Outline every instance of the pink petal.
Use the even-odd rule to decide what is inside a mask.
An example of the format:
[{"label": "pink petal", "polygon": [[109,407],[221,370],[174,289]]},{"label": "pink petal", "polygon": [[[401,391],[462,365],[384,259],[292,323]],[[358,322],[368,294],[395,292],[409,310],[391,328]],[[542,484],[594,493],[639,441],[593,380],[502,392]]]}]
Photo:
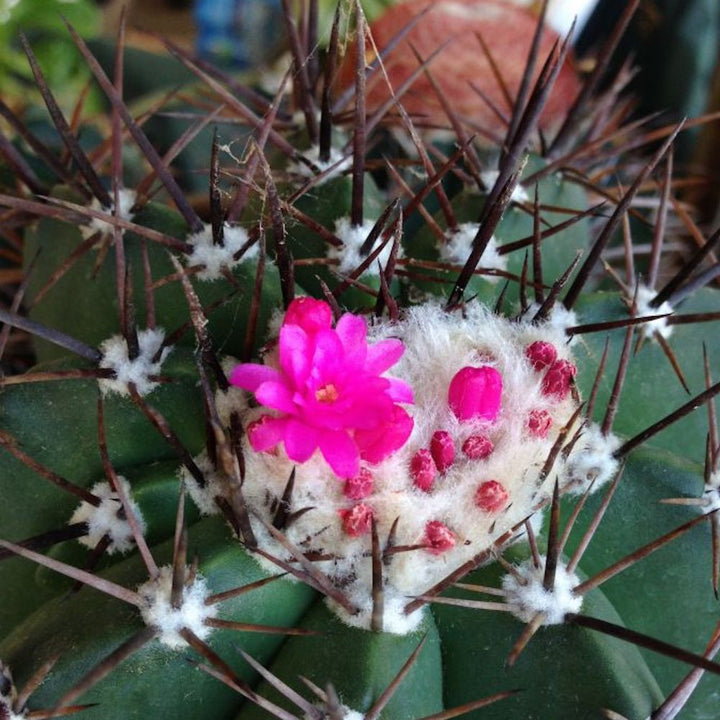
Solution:
[{"label": "pink petal", "polygon": [[400,358],[404,352],[404,345],[399,339],[387,339],[369,346],[365,366],[365,371],[371,374],[379,374],[385,371],[394,365]]},{"label": "pink petal", "polygon": [[404,381],[396,378],[385,378],[390,382],[390,386],[386,394],[395,402],[404,403],[414,403],[414,397],[412,387]]},{"label": "pink petal", "polygon": [[373,464],[380,462],[403,446],[412,432],[414,421],[400,406],[393,406],[393,410],[384,423],[367,430],[355,430],[355,441],[360,451],[361,458]]},{"label": "pink petal", "polygon": [[275,447],[281,440],[282,442],[287,420],[283,418],[275,418],[269,415],[265,415],[260,418],[249,425],[247,431],[249,441],[253,449],[258,452],[263,452]]},{"label": "pink petal", "polygon": [[320,434],[319,441],[320,450],[333,471],[339,478],[353,478],[359,474],[360,466],[360,458],[357,446],[348,433],[344,431],[325,431]]},{"label": "pink petal", "polygon": [[281,376],[278,370],[264,365],[251,363],[237,365],[232,371],[230,377],[231,384],[252,392],[254,392],[263,382],[279,380]]},{"label": "pink petal", "polygon": [[466,366],[456,373],[452,379],[448,391],[448,403],[451,409],[458,419],[462,421],[477,418],[481,418],[492,421],[496,418],[500,409],[503,384],[501,375],[496,369],[489,366],[476,367]]},{"label": "pink petal", "polygon": [[309,340],[306,332],[300,327],[296,325],[290,325],[281,327],[279,342],[279,357],[281,368],[296,386],[304,384],[311,369],[312,344]]},{"label": "pink petal", "polygon": [[328,303],[308,297],[303,297],[295,299],[291,302],[286,312],[284,320],[284,325],[296,325],[300,327],[308,334],[313,334],[323,329],[329,329],[332,325],[333,316],[332,311]]},{"label": "pink petal", "polygon": [[287,385],[280,381],[268,381],[260,385],[255,392],[256,399],[261,404],[279,411],[290,414],[297,414],[297,408],[293,401],[293,392]]},{"label": "pink petal", "polygon": [[315,337],[315,346],[312,359],[313,377],[317,379],[321,386],[334,380],[338,374],[342,374],[344,363],[344,348],[335,330],[321,330]]},{"label": "pink petal", "polygon": [[289,458],[294,461],[300,463],[306,462],[312,455],[318,445],[318,431],[314,428],[310,426],[293,419],[288,419],[284,435],[285,450]]},{"label": "pink petal", "polygon": [[351,370],[356,368],[359,370],[364,367],[367,351],[367,326],[363,317],[346,313],[337,321],[336,330],[337,334],[345,350],[345,361],[347,370]]}]

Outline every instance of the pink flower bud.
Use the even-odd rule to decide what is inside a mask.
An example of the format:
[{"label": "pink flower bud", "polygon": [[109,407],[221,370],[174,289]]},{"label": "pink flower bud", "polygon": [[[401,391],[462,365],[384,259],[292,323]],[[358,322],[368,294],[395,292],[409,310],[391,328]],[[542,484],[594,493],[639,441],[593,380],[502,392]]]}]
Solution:
[{"label": "pink flower bud", "polygon": [[417,451],[410,463],[410,473],[413,479],[414,485],[425,492],[429,492],[431,488],[437,473],[437,468],[429,450],[423,448]]},{"label": "pink flower bud", "polygon": [[302,297],[296,299],[291,302],[287,309],[283,323],[285,325],[298,325],[306,332],[312,334],[324,329],[329,329],[332,325],[333,318],[332,311],[328,303],[309,297]]},{"label": "pink flower bud", "polygon": [[553,395],[562,400],[568,395],[575,376],[578,370],[574,364],[566,360],[556,360],[548,369],[542,381],[542,390],[545,395]]},{"label": "pink flower bud", "polygon": [[450,434],[447,431],[439,430],[432,435],[430,446],[430,452],[432,457],[439,472],[443,473],[453,464],[455,456],[455,452],[453,440]]},{"label": "pink flower bud", "polygon": [[358,537],[369,532],[371,528],[374,513],[372,508],[368,504],[360,503],[349,509],[342,509],[338,511],[342,521],[344,532],[351,537]]},{"label": "pink flower bud", "polygon": [[540,438],[546,438],[552,423],[551,415],[546,410],[532,410],[529,414],[527,424],[528,429],[533,436]]},{"label": "pink flower bud", "polygon": [[475,495],[475,504],[482,510],[486,512],[496,512],[503,508],[507,502],[508,498],[508,493],[502,484],[495,480],[489,480],[481,484],[478,488]]},{"label": "pink flower bud", "polygon": [[494,450],[494,446],[491,440],[486,435],[472,435],[465,440],[462,447],[463,452],[469,459],[480,460],[487,458]]},{"label": "pink flower bud", "polygon": [[530,362],[535,371],[539,371],[553,364],[557,358],[557,350],[552,344],[542,341],[535,341],[525,348],[525,352],[526,356]]},{"label": "pink flower bud", "polygon": [[361,468],[358,475],[345,481],[344,489],[344,493],[347,498],[354,500],[359,500],[364,498],[372,493],[374,480],[371,472],[366,468]]},{"label": "pink flower bud", "polygon": [[456,543],[456,539],[454,533],[445,525],[439,521],[431,521],[426,524],[424,540],[427,549],[430,553],[438,555],[454,547]]},{"label": "pink flower bud", "polygon": [[497,370],[489,366],[476,367],[466,366],[456,373],[451,381],[448,391],[448,402],[451,409],[458,419],[463,421],[480,418],[492,421],[497,417],[500,409],[503,384],[501,375]]}]

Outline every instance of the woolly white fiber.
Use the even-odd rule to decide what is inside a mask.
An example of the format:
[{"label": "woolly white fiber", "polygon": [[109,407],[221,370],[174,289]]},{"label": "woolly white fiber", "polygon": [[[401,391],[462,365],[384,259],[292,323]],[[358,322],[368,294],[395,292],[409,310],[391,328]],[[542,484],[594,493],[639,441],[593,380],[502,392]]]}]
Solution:
[{"label": "woolly white fiber", "polygon": [[619,460],[613,456],[621,444],[619,438],[611,433],[604,435],[599,425],[591,423],[584,431],[568,457],[560,475],[560,483],[562,488],[574,494],[583,494],[592,482],[594,491],[600,488],[615,476],[619,467]]},{"label": "woolly white fiber", "polygon": [[104,341],[99,347],[103,356],[99,364],[100,368],[113,370],[115,378],[102,378],[98,382],[103,395],[114,393],[124,396],[130,395],[129,385],[133,383],[140,396],[147,395],[157,387],[158,383],[150,377],[160,373],[162,363],[171,349],[165,347],[160,354],[159,359],[155,359],[162,347],[165,335],[161,328],[141,330],[138,333],[139,352],[135,358],[130,358],[127,342],[123,336],[116,335]]},{"label": "woolly white fiber", "polygon": [[[135,544],[130,525],[124,517],[120,517],[122,508],[119,496],[111,487],[108,482],[102,481],[91,487],[91,493],[100,499],[100,505],[96,507],[83,501],[74,512],[70,520],[70,524],[86,523],[88,527],[88,532],[86,536],[79,538],[80,543],[90,548],[95,548],[104,537],[109,537],[110,541],[106,551],[110,554],[119,553],[125,553],[133,549]],[[131,488],[125,477],[117,476],[120,482],[141,531],[145,531],[145,524],[139,508],[130,496]]]},{"label": "woolly white fiber", "polygon": [[12,675],[9,668],[0,660],[0,717],[3,720],[26,720],[27,716],[24,710],[19,713],[13,712],[13,707],[17,700],[17,691],[12,679]]},{"label": "woolly white fiber", "polygon": [[[476,223],[465,223],[458,226],[456,231],[446,231],[446,242],[438,242],[438,248],[441,262],[457,265],[464,265],[471,253],[474,241],[480,226]],[[497,253],[498,244],[496,239],[493,235],[488,243],[480,260],[480,267],[485,269],[506,270],[507,264],[505,257]],[[498,278],[492,275],[485,275],[484,278],[490,282],[496,282]]]},{"label": "woolly white fiber", "polygon": [[[367,220],[358,226],[353,226],[349,217],[344,217],[337,220],[335,224],[335,234],[344,244],[340,247],[330,246],[327,254],[328,258],[339,260],[338,271],[346,275],[356,269],[368,257],[360,253],[360,251],[376,222]],[[384,269],[389,259],[394,244],[390,238],[376,258],[364,272],[362,276],[378,276],[378,261]],[[372,252],[383,240],[381,232],[370,252]]]},{"label": "woolly white fiber", "polygon": [[[83,239],[88,239],[95,234],[99,232],[102,236],[112,235],[114,227],[112,223],[93,217],[86,224],[78,226]],[[136,191],[128,189],[120,189],[118,193],[118,218],[127,221],[131,221],[133,216],[132,209],[136,201]],[[114,215],[114,202],[110,207],[105,207],[94,197],[89,207],[91,210],[101,210],[109,215]]]},{"label": "woolly white fiber", "polygon": [[[653,307],[651,304],[658,292],[642,284],[637,287],[636,301],[637,305],[637,317],[644,317],[660,315],[670,315],[675,311],[668,301],[661,303],[660,307]],[[653,338],[657,332],[664,339],[669,338],[673,330],[673,326],[668,323],[668,317],[663,317],[641,324],[639,329],[645,338]]]},{"label": "woolly white fiber", "polygon": [[[304,157],[315,167],[320,174],[326,173],[318,183],[321,184],[344,173],[352,166],[352,157],[345,154],[336,148],[331,148],[329,159],[326,161],[320,160],[320,149],[318,145],[313,145],[304,153]],[[293,162],[290,168],[292,173],[308,178],[312,178],[316,176],[316,172],[306,164],[299,162]]]},{"label": "woolly white fiber", "polygon": [[213,630],[204,621],[215,616],[218,610],[217,605],[204,605],[208,594],[205,580],[197,575],[191,585],[183,587],[180,607],[176,609],[171,605],[172,571],[171,565],[160,568],[158,576],[139,586],[136,590],[144,602],[139,609],[144,622],[149,626],[157,629],[159,641],[173,650],[187,647],[186,642],[179,633],[182,629],[187,628],[203,641],[207,638]]},{"label": "woolly white fiber", "polygon": [[205,450],[193,459],[195,463],[202,473],[206,483],[202,488],[186,467],[182,466],[179,471],[181,479],[185,486],[191,498],[203,515],[214,515],[219,513],[219,509],[215,501],[215,497],[227,497],[229,479],[220,471],[216,469]]},{"label": "woolly white fiber", "polygon": [[[488,170],[481,172],[480,177],[485,186],[489,191],[494,186],[499,176],[499,172],[495,170]],[[511,200],[517,203],[523,203],[529,200],[526,190],[518,183],[513,190],[511,196]]]},{"label": "woolly white fiber", "polygon": [[248,233],[244,228],[238,225],[233,225],[226,222],[223,226],[223,243],[217,245],[213,242],[212,231],[212,226],[208,224],[201,230],[188,236],[186,241],[193,246],[193,250],[186,258],[186,263],[189,267],[202,266],[202,270],[197,273],[197,279],[205,281],[214,281],[220,279],[223,271],[231,270],[240,263],[254,259],[258,253],[258,243],[253,244],[239,259],[234,258],[248,241]]},{"label": "woolly white fiber", "polygon": [[570,573],[560,562],[557,567],[553,586],[549,591],[543,587],[544,567],[545,558],[543,557],[539,567],[535,567],[531,559],[514,568],[518,576],[509,573],[504,576],[502,585],[506,593],[506,600],[514,615],[524,622],[529,622],[539,613],[545,614],[544,625],[562,624],[566,613],[578,613],[582,606],[582,596],[573,594],[573,589],[580,583],[579,579],[574,573]]},{"label": "woolly white fiber", "polygon": [[[360,501],[371,509],[382,545],[385,541],[396,518],[396,544],[426,546],[413,551],[396,554],[386,568],[386,629],[392,632],[407,632],[416,625],[404,615],[403,606],[466,561],[485,550],[534,511],[551,493],[555,475],[542,476],[541,470],[560,431],[578,407],[569,390],[560,396],[549,394],[544,386],[545,369],[536,369],[527,356],[527,349],[535,341],[552,345],[558,362],[570,366],[571,357],[564,332],[550,324],[517,323],[492,314],[480,305],[470,303],[462,313],[446,313],[438,304],[412,308],[404,320],[394,324],[382,321],[368,330],[371,343],[389,337],[401,338],[406,348],[403,356],[388,374],[406,381],[414,390],[415,404],[406,408],[414,417],[414,429],[405,446],[376,466],[365,465],[374,480],[370,494]],[[257,453],[244,442],[245,477],[242,493],[251,511],[272,522],[274,501],[280,498],[293,468],[296,473],[290,513],[310,507],[283,530],[289,540],[304,551],[331,555],[333,559],[316,562],[317,568],[343,587],[343,592],[361,612],[351,622],[368,623],[371,594],[370,532],[352,536],[344,525],[341,513],[357,506],[358,502],[344,495],[345,481],[336,477],[318,451],[304,464],[296,465],[287,458],[282,443],[271,452]],[[456,373],[466,367],[489,366],[501,374],[503,383],[500,412],[492,422],[483,418],[460,421],[448,404],[448,388]],[[416,453],[429,448],[436,431],[446,432],[455,454],[453,463],[439,473],[427,492],[416,486],[411,464]],[[259,545],[276,557],[287,558],[287,552],[256,524]],[[245,427],[267,412],[267,408],[241,408]],[[432,546],[428,528],[437,531],[438,545]],[[488,455],[480,458],[477,447],[493,448]],[[463,450],[475,443],[475,458]]]}]

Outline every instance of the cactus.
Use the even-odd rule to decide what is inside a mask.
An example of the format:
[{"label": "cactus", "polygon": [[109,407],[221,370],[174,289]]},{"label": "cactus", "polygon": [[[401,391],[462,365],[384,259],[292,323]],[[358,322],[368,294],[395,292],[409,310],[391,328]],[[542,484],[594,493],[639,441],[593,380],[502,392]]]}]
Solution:
[{"label": "cactus", "polygon": [[[434,95],[432,128],[403,108],[404,87],[392,53],[413,53],[402,38],[432,19],[432,11],[404,29],[378,57],[365,48],[370,34],[358,3],[353,3],[347,53],[341,58],[340,7],[320,65],[310,20],[296,25],[286,4],[287,28],[294,57],[293,92],[269,98],[171,46],[171,51],[199,80],[187,93],[204,113],[161,157],[122,98],[123,31],[110,77],[71,26],[67,30],[110,103],[105,137],[95,149],[80,146],[76,124],[67,122],[27,42],[29,63],[67,153],[58,158],[8,109],[16,138],[0,143],[5,164],[13,174],[0,197],[12,239],[22,231],[25,277],[9,310],[0,310],[5,346],[10,326],[34,335],[39,364],[26,374],[4,376],[0,393],[0,717],[173,718],[443,719],[449,718],[701,718],[712,714],[716,690],[719,445],[715,404],[719,343],[711,328],[720,310],[712,255],[720,232],[706,238],[673,194],[671,147],[682,125],[648,133],[626,118],[618,82],[598,94],[603,65],[543,114],[557,76],[574,77],[563,39],[528,58],[503,126],[482,135],[417,44],[415,64]],[[172,160],[207,124],[221,121],[210,150],[207,211],[191,200],[171,171]],[[663,249],[666,230],[677,217],[691,230],[699,245],[680,253]],[[388,104],[371,87],[390,79],[396,98]],[[239,123],[244,145],[232,142]]]}]

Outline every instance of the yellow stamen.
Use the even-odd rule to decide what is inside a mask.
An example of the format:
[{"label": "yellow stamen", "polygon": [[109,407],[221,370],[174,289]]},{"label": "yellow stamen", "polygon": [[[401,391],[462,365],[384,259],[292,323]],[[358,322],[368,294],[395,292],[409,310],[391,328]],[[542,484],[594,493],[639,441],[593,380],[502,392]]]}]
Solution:
[{"label": "yellow stamen", "polygon": [[330,383],[317,390],[315,394],[316,398],[319,402],[328,403],[335,401],[338,397],[339,393],[336,387],[331,383]]}]

